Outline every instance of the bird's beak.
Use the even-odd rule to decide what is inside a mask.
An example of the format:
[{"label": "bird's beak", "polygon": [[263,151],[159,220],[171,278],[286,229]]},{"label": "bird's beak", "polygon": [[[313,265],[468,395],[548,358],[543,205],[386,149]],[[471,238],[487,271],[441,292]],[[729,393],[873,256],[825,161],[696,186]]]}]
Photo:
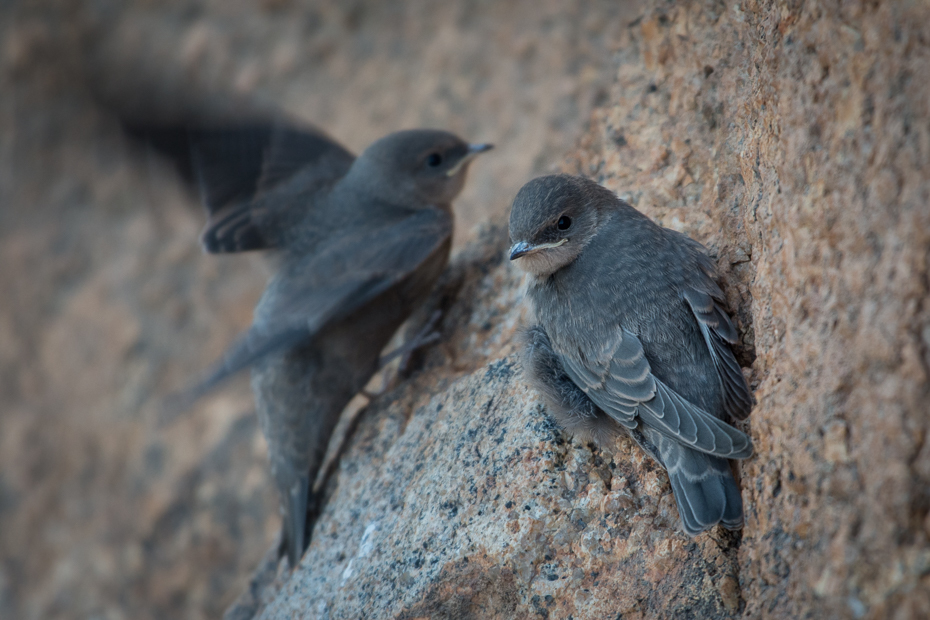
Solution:
[{"label": "bird's beak", "polygon": [[558,247],[562,245],[568,241],[568,239],[562,239],[557,242],[534,245],[522,241],[515,244],[510,248],[510,260],[514,260],[528,254],[547,249]]},{"label": "bird's beak", "polygon": [[489,143],[480,143],[478,144],[470,144],[466,154],[457,164],[447,171],[447,176],[452,177],[456,175],[462,168],[478,155],[492,149],[494,145]]},{"label": "bird's beak", "polygon": [[474,156],[485,152],[490,150],[494,148],[494,145],[490,143],[477,143],[475,144],[470,144],[468,147],[468,152],[470,156]]},{"label": "bird's beak", "polygon": [[519,242],[510,247],[510,259],[511,261],[521,257],[530,252],[534,250],[533,246],[526,242]]}]

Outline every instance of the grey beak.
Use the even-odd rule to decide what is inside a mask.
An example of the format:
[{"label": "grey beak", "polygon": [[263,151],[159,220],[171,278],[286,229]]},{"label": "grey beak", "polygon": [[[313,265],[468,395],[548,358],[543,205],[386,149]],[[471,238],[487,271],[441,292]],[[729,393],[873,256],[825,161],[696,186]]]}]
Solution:
[{"label": "grey beak", "polygon": [[494,145],[489,143],[479,143],[477,144],[469,144],[468,151],[470,155],[476,155],[490,150],[494,148]]},{"label": "grey beak", "polygon": [[459,173],[459,171],[478,155],[493,148],[493,145],[488,143],[481,143],[479,144],[470,144],[464,157],[450,169],[446,173],[447,176],[452,177]]},{"label": "grey beak", "polygon": [[510,259],[511,261],[521,257],[535,249],[533,246],[526,242],[519,242],[510,247]]}]

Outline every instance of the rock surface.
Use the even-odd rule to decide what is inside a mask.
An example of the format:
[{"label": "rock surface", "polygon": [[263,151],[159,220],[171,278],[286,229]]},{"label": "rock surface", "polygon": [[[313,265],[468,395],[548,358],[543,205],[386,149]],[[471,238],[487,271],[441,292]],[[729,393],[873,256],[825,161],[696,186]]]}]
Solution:
[{"label": "rock surface", "polygon": [[511,346],[520,311],[512,266],[489,262],[462,291],[446,324],[445,347],[411,383],[366,411],[332,485],[332,496],[301,569],[267,592],[262,617],[575,617],[924,618],[930,614],[930,450],[928,443],[930,184],[930,11],[916,5],[779,5],[745,2],[736,7],[703,3],[655,4],[622,36],[617,84],[564,169],[594,177],[664,224],[699,238],[716,253],[743,336],[739,352],[760,402],[749,421],[757,454],[740,467],[748,520],[741,538],[724,539],[717,533],[690,540],[680,534],[665,475],[625,441],[611,455],[566,441],[547,423],[537,399],[524,388]]},{"label": "rock surface", "polygon": [[617,33],[636,16],[615,2],[370,2],[335,0],[183,0],[179,2],[92,0],[32,0],[0,3],[0,289],[5,293],[0,304],[0,618],[218,618],[236,598],[279,529],[276,499],[245,376],[222,390],[167,428],[156,423],[164,397],[195,379],[249,322],[269,272],[260,258],[203,256],[196,243],[204,214],[164,163],[128,145],[114,119],[95,102],[101,93],[122,96],[154,109],[197,95],[227,93],[282,107],[305,121],[318,124],[355,151],[394,129],[426,125],[451,129],[474,140],[494,140],[499,148],[475,165],[465,194],[457,203],[460,241],[465,241],[474,223],[503,212],[522,181],[560,159],[583,128],[592,105],[614,73],[612,49]]},{"label": "rock surface", "polygon": [[297,571],[289,577],[282,565],[276,584],[231,612],[229,617],[292,618],[438,618],[533,617],[574,618],[694,616],[724,617],[740,608],[736,537],[726,534],[690,539],[678,531],[676,508],[665,473],[628,439],[618,441],[615,456],[565,439],[547,417],[539,397],[525,386],[513,342],[523,314],[521,274],[504,257],[506,234],[500,227],[462,255],[439,296],[439,305],[447,307],[442,343],[426,356],[423,369],[394,392],[364,409],[331,481],[329,495],[309,549]]},{"label": "rock surface", "polygon": [[576,156],[576,167],[621,192],[670,227],[684,229],[716,250],[727,277],[731,306],[736,308],[759,405],[750,419],[757,455],[741,467],[747,522],[739,549],[739,580],[747,617],[819,617],[918,618],[930,615],[930,448],[927,443],[928,418],[930,193],[930,12],[924,4],[808,3],[803,6],[743,1],[738,7],[719,5],[656,6],[645,15],[622,65],[611,105],[598,113],[589,137]]},{"label": "rock surface", "polygon": [[[652,2],[636,18],[598,2],[568,11],[549,3],[394,3],[193,2],[161,7],[45,1],[4,10],[3,56],[0,173],[0,282],[7,295],[0,316],[0,617],[215,617],[243,590],[232,616],[275,618],[925,618],[930,616],[930,387],[930,9],[919,3]],[[524,386],[513,345],[522,316],[520,275],[503,258],[504,228],[491,226],[460,253],[434,302],[445,309],[442,343],[427,351],[413,376],[363,409],[348,431],[308,553],[292,576],[266,565],[270,586],[246,589],[245,575],[271,545],[279,521],[245,382],[214,397],[168,430],[154,425],[159,397],[184,384],[246,326],[266,273],[257,258],[226,261],[196,255],[197,213],[165,168],[128,150],[112,121],[93,106],[81,74],[103,67],[130,82],[138,65],[160,77],[165,100],[196,85],[278,100],[301,117],[321,123],[355,150],[398,125],[435,124],[500,144],[499,159],[477,166],[461,203],[464,221],[500,220],[508,200],[527,177],[560,160],[587,105],[605,93],[586,133],[561,168],[595,178],[668,227],[687,232],[715,252],[742,336],[738,352],[759,402],[748,422],[757,454],[739,467],[748,522],[740,536],[715,531],[692,540],[681,534],[666,475],[627,439],[603,452],[567,439],[550,424],[538,397]]]}]

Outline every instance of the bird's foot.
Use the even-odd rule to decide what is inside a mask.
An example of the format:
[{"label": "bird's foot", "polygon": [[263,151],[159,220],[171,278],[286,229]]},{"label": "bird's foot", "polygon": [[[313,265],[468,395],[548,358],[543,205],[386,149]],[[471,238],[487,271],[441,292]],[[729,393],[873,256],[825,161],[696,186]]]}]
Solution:
[{"label": "bird's foot", "polygon": [[439,341],[441,337],[441,333],[436,329],[442,317],[442,310],[435,310],[423,326],[411,340],[406,343],[398,350],[402,355],[398,370],[398,375],[402,375],[406,374],[409,368],[413,353],[423,348],[428,345]]},{"label": "bird's foot", "polygon": [[397,373],[392,376],[384,376],[380,389],[375,392],[364,390],[360,392],[365,397],[372,400],[388,391],[393,380],[402,375],[408,370],[413,353],[422,348],[439,340],[441,335],[436,327],[443,314],[440,310],[435,310],[415,336],[394,350],[381,357],[379,361],[378,369],[382,370],[389,364],[399,357],[401,358]]},{"label": "bird's foot", "polygon": [[393,351],[383,356],[379,362],[379,368],[383,368],[388,364],[398,357],[402,357],[399,369],[399,373],[404,373],[408,368],[412,354],[423,347],[439,340],[440,336],[439,331],[435,329],[438,322],[442,315],[441,310],[435,310],[421,329],[415,336]]}]

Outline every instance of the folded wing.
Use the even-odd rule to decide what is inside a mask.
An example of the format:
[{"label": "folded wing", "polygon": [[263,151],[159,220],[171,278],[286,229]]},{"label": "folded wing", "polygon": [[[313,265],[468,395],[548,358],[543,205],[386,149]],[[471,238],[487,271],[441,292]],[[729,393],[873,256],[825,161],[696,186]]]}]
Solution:
[{"label": "folded wing", "polygon": [[560,351],[565,370],[572,379],[597,405],[622,425],[632,429],[641,422],[686,446],[711,455],[734,459],[746,458],[752,454],[752,445],[748,436],[683,398],[653,375],[640,340],[630,332],[619,326],[593,356],[586,356],[572,352]]},{"label": "folded wing", "polygon": [[742,420],[748,416],[753,405],[753,399],[746,381],[729,345],[738,342],[738,334],[732,322],[722,306],[722,295],[715,297],[712,292],[706,292],[693,288],[686,288],[683,295],[697,320],[702,334],[713,359],[722,386],[724,398],[724,406],[726,413],[734,419]]}]

